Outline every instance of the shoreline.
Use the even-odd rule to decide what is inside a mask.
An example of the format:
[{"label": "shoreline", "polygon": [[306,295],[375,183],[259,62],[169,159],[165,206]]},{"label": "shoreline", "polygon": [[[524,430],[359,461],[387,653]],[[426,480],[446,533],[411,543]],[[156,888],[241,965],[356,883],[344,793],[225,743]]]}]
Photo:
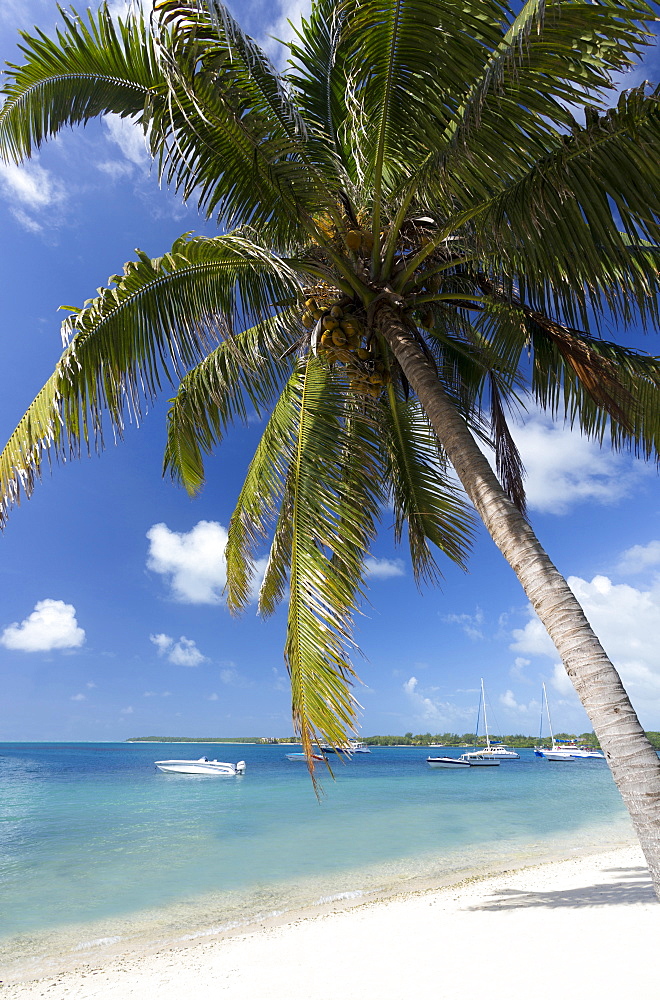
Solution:
[{"label": "shoreline", "polygon": [[[255,1000],[261,996],[294,1000],[308,995],[302,979],[300,993],[272,993],[271,978],[289,965],[299,967],[301,949],[322,949],[328,932],[360,934],[362,956],[352,953],[357,973],[375,959],[369,955],[380,939],[365,923],[367,919],[384,925],[386,933],[405,940],[410,963],[425,967],[426,958],[416,942],[427,934],[428,909],[463,920],[468,901],[475,914],[491,913],[487,900],[495,892],[517,892],[515,885],[525,883],[527,892],[542,894],[553,881],[582,879],[592,890],[592,901],[587,897],[575,905],[573,916],[587,912],[593,917],[604,897],[598,887],[613,878],[605,873],[609,864],[620,871],[634,871],[637,895],[632,899],[630,884],[616,886],[622,901],[608,898],[606,909],[611,914],[615,909],[652,910],[655,941],[660,930],[660,918],[640,849],[631,840],[615,845],[576,849],[567,857],[565,844],[553,855],[551,848],[532,854],[523,851],[485,869],[451,873],[443,880],[407,879],[407,886],[395,885],[381,890],[330,895],[298,909],[268,913],[232,926],[200,927],[189,934],[167,934],[158,939],[110,939],[89,941],[89,951],[79,947],[76,954],[62,954],[49,970],[34,968],[12,976],[8,969],[3,975],[3,995],[29,1000],[47,995],[52,1000],[86,1000],[87,996],[100,1000],[116,1000],[133,994],[133,979],[147,989],[145,976],[161,980],[167,968],[167,983],[176,981],[178,993],[206,997],[200,982],[214,982],[208,996],[219,996],[214,969],[227,963],[237,974],[227,972],[227,986],[232,1000]],[[240,981],[249,980],[254,971],[253,948],[269,953],[270,971],[264,975],[263,993],[237,992]],[[369,988],[363,996],[403,1000],[404,994],[388,993],[385,979],[371,995]],[[334,1000],[335,992],[316,991],[317,998]],[[178,996],[167,991],[157,994],[158,1000]],[[86,992],[92,975],[95,992]],[[314,941],[312,946],[302,943],[310,934]],[[553,914],[552,902],[542,920]],[[523,906],[510,910],[519,916]],[[397,934],[394,925],[403,920]]]}]

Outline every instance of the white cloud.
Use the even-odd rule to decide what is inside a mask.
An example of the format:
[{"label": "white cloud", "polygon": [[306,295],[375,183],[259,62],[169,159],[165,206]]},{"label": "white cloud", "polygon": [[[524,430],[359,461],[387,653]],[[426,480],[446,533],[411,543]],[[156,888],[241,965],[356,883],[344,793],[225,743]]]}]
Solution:
[{"label": "white cloud", "polygon": [[540,702],[532,698],[528,704],[518,702],[515,697],[513,692],[509,689],[504,694],[499,695],[499,702],[504,708],[517,715],[522,716],[538,716],[540,709]]},{"label": "white cloud", "polygon": [[412,675],[402,686],[405,693],[410,700],[416,713],[415,722],[420,725],[435,725],[439,727],[451,726],[458,720],[463,720],[474,717],[474,709],[462,709],[451,703],[441,701],[433,697],[433,689],[424,691],[420,690],[418,679]]},{"label": "white cloud", "polygon": [[134,713],[134,710],[132,706],[128,706],[120,710],[120,714],[125,715],[129,715]]},{"label": "white cloud", "polygon": [[[626,584],[615,584],[607,576],[597,575],[590,581],[574,576],[568,578],[568,583],[583,608],[588,619],[619,673],[635,707],[646,720],[643,724],[650,728],[657,728],[660,723],[660,647],[658,643],[660,632],[660,583],[646,589],[638,589]],[[573,686],[558,659],[557,651],[530,606],[528,610],[529,620],[523,629],[513,631],[514,641],[511,648],[528,655],[548,658],[553,661],[552,685],[560,694],[574,701],[576,697]]]},{"label": "white cloud", "polygon": [[116,114],[110,113],[105,115],[103,120],[111,141],[118,146],[126,160],[137,167],[145,167],[152,161],[147,149],[145,136],[142,128],[129,118],[123,118]]},{"label": "white cloud", "polygon": [[88,689],[92,689],[97,687],[96,683],[92,682],[88,682],[87,681],[86,686]]},{"label": "white cloud", "polygon": [[75,701],[80,702],[86,700],[86,696],[82,693],[78,693],[74,695],[69,699]]},{"label": "white cloud", "polygon": [[632,575],[643,571],[648,568],[660,565],[660,541],[656,540],[652,540],[646,545],[636,545],[624,551],[621,556],[616,568],[619,573],[623,575]]},{"label": "white cloud", "polygon": [[0,163],[0,192],[7,201],[14,216],[23,227],[33,232],[43,231],[44,210],[50,210],[46,213],[50,226],[53,222],[53,212],[61,207],[66,200],[66,190],[64,185],[47,170],[41,166],[36,159],[22,165]]},{"label": "white cloud", "polygon": [[442,616],[442,621],[446,623],[460,625],[465,634],[470,638],[474,640],[479,639],[483,639],[484,635],[481,627],[484,622],[484,616],[481,609],[477,608],[474,615],[470,615],[466,613],[460,614],[453,614]]},{"label": "white cloud", "polygon": [[515,657],[514,663],[509,672],[511,676],[519,680],[528,680],[524,672],[525,668],[530,665],[531,661],[523,657]]},{"label": "white cloud", "polygon": [[281,66],[288,57],[288,51],[279,42],[286,42],[292,39],[294,33],[289,22],[299,27],[302,18],[310,16],[311,0],[280,0],[279,10],[265,29],[259,43],[277,66]]},{"label": "white cloud", "polygon": [[219,700],[219,696],[215,691],[208,696],[208,700],[211,701],[215,701]]},{"label": "white cloud", "polygon": [[384,558],[380,559],[373,557],[367,557],[365,561],[366,574],[367,578],[386,579],[396,577],[405,576],[405,571],[402,560],[398,559],[390,559]]},{"label": "white cloud", "polygon": [[5,628],[0,639],[0,643],[7,648],[30,652],[50,651],[56,649],[68,649],[81,647],[85,640],[85,631],[77,625],[75,607],[60,600],[46,599],[37,603],[33,612],[21,623],[13,623]]},{"label": "white cloud", "polygon": [[169,577],[173,595],[176,600],[187,603],[206,604],[216,604],[220,602],[226,579],[225,547],[227,540],[227,530],[218,522],[200,521],[188,532],[173,532],[163,523],[152,526],[147,533],[150,544],[147,566],[151,570]]},{"label": "white cloud", "polygon": [[195,667],[202,663],[207,661],[207,657],[203,655],[196,645],[195,641],[182,636],[177,641],[163,633],[149,636],[151,642],[157,647],[159,655],[166,655],[169,662],[179,666]]},{"label": "white cloud", "polygon": [[[511,432],[520,451],[526,472],[525,487],[529,509],[563,516],[578,503],[613,504],[632,493],[640,479],[650,472],[643,462],[614,452],[606,445],[601,449],[597,443],[584,437],[578,432],[539,413],[534,413],[518,426],[512,425]],[[493,462],[491,452],[488,459]]]},{"label": "white cloud", "polygon": [[[227,541],[227,531],[220,523],[212,521],[200,521],[188,532],[173,532],[163,523],[153,525],[146,534],[150,543],[147,564],[148,568],[170,578],[173,599],[184,603],[205,604],[217,604],[223,601],[222,595],[226,582],[225,548]],[[256,601],[267,563],[267,558],[255,560],[255,574],[252,582],[251,599]]]},{"label": "white cloud", "polygon": [[133,173],[133,168],[131,164],[114,160],[109,160],[96,163],[97,169],[108,176],[113,180],[117,180]]}]

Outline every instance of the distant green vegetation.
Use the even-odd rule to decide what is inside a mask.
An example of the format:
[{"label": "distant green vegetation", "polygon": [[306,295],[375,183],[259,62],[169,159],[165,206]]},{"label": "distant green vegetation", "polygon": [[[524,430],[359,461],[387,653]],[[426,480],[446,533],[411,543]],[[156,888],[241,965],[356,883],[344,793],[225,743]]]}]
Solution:
[{"label": "distant green vegetation", "polygon": [[[400,737],[395,735],[362,737],[363,741],[370,746],[427,746],[432,743],[444,746],[466,746],[484,742],[484,736],[477,738],[474,733],[457,734],[453,733],[431,734],[415,734],[409,732]],[[260,737],[166,737],[151,736],[130,738],[126,742],[199,743],[234,743],[289,744],[298,742],[294,736],[266,738]],[[532,748],[540,742],[538,736],[515,735],[490,735],[491,742],[502,742],[512,747],[521,748]],[[557,740],[575,740],[581,744],[599,748],[600,744],[593,732],[578,734],[560,732],[554,735]],[[650,731],[645,734],[656,749],[660,749],[660,732]],[[545,736],[541,742],[549,742],[549,737]]]},{"label": "distant green vegetation", "polygon": [[[126,742],[151,742],[174,743],[182,742],[191,743],[252,743],[269,742],[256,737],[229,737],[225,738],[217,737],[203,737],[163,736],[150,736],[146,737],[136,737],[127,739]],[[287,742],[287,740],[279,740],[276,742]]]}]

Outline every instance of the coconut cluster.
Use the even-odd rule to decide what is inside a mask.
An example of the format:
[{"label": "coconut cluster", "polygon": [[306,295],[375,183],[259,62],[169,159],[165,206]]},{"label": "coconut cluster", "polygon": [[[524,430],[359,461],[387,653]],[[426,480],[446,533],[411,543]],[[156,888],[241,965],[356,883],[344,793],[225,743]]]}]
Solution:
[{"label": "coconut cluster", "polygon": [[322,304],[318,299],[310,298],[305,303],[305,310],[302,315],[302,323],[307,329],[314,330],[317,352],[329,363],[338,363],[346,368],[351,388],[377,398],[380,394],[383,386],[390,381],[390,375],[384,362],[377,352],[364,346],[365,330],[360,320],[348,307],[337,302]]}]

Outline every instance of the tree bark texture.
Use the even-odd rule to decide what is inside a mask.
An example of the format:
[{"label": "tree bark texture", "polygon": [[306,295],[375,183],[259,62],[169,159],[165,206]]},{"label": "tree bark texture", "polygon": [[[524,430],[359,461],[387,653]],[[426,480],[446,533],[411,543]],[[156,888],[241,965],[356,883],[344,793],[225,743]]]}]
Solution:
[{"label": "tree bark texture", "polygon": [[645,735],[618,674],[593,631],[577,599],[540,544],[528,522],[511,503],[463,419],[442,386],[433,365],[416,342],[394,306],[383,304],[374,320],[411,384],[464,488],[496,544],[516,574],[533,607],[551,637],[592,724],[636,830],[650,870],[656,894],[660,900],[660,760]]}]

